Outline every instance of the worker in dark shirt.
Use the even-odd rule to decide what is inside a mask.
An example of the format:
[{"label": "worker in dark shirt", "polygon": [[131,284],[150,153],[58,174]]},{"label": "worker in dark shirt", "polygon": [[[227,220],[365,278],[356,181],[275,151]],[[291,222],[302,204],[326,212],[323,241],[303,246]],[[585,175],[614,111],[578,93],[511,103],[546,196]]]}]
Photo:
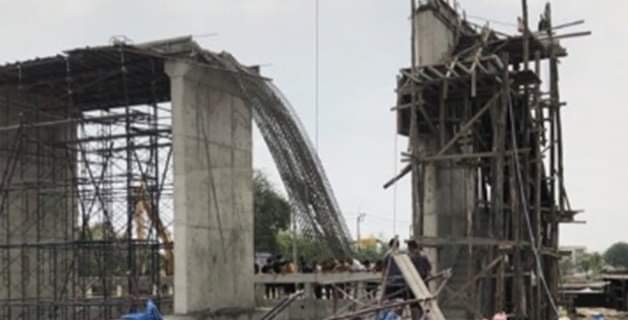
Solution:
[{"label": "worker in dark shirt", "polygon": [[281,254],[276,255],[276,256],[272,265],[272,269],[275,274],[280,274],[282,273],[282,269],[286,262]]},{"label": "worker in dark shirt", "polygon": [[[273,269],[274,261],[273,257],[268,257],[265,264],[261,269],[261,273],[266,274],[271,274],[273,273]],[[265,287],[265,291],[267,299],[273,299],[276,291],[276,285],[272,284],[266,284]]]},{"label": "worker in dark shirt", "polygon": [[415,240],[408,240],[407,243],[409,255],[416,269],[421,277],[425,281],[430,276],[432,267],[430,262],[428,258],[422,253],[421,249],[418,244]]},{"label": "worker in dark shirt", "polygon": [[538,27],[538,31],[542,32],[547,31],[550,29],[549,21],[547,19],[544,14],[541,14],[539,20]]},{"label": "worker in dark shirt", "polygon": [[400,244],[399,239],[396,237],[389,241],[389,248],[384,257],[384,274],[386,278],[386,285],[384,293],[385,299],[389,300],[400,299],[405,299],[407,295],[407,287],[400,271],[397,265],[394,261],[393,256],[398,252]]},{"label": "worker in dark shirt", "polygon": [[[415,240],[408,240],[407,245],[410,259],[423,281],[428,285],[428,278],[431,274],[432,267],[430,262],[428,258],[421,252],[421,249],[418,244]],[[421,319],[423,315],[423,310],[419,304],[415,304],[411,306],[412,319]],[[415,298],[411,293],[409,298]]]}]

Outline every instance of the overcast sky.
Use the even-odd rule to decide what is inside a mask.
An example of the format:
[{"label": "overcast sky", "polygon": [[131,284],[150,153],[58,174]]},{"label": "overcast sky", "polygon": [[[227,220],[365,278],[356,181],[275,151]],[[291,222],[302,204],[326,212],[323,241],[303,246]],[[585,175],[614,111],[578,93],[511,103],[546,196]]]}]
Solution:
[{"label": "overcast sky", "polygon": [[[206,0],[202,1],[130,0],[126,1],[100,0],[19,0],[0,0],[0,38],[3,43],[0,60],[5,62],[55,54],[65,49],[106,44],[113,35],[125,35],[136,42],[186,35],[219,34],[212,37],[198,37],[197,41],[208,49],[230,51],[243,63],[263,65],[263,73],[272,78],[293,104],[313,137],[314,129],[314,0]],[[393,235],[393,192],[383,190],[381,185],[394,174],[394,116],[388,109],[395,103],[394,86],[398,69],[409,65],[409,0],[320,0],[320,155],[351,230],[355,229],[357,211],[367,212],[367,216],[362,225],[363,233]],[[602,250],[615,241],[628,241],[628,216],[626,209],[628,173],[627,123],[628,77],[628,1],[610,0],[587,1],[553,0],[556,23],[586,19],[587,25],[573,30],[593,30],[594,36],[565,41],[571,56],[561,64],[562,98],[570,103],[564,110],[565,166],[567,187],[573,206],[587,211],[578,218],[588,224],[562,227],[562,244],[586,245],[592,250]],[[511,31],[520,9],[520,0],[462,0],[461,4],[469,16],[493,19],[495,28]],[[398,189],[397,234],[406,235],[410,218],[408,182],[404,181]],[[255,134],[255,164],[280,184],[274,165],[260,136]],[[540,14],[544,1],[530,0],[530,16],[535,19]],[[399,150],[405,149],[405,141],[399,140]]]}]

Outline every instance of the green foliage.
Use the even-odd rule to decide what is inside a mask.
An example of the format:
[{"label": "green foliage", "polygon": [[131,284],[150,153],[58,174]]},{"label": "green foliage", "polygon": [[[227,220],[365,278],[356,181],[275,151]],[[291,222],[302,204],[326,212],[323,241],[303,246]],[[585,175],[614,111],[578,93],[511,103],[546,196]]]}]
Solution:
[{"label": "green foliage", "polygon": [[276,239],[279,247],[279,253],[288,259],[292,259],[293,253],[293,239],[294,237],[294,245],[296,245],[297,257],[303,256],[308,262],[314,261],[321,262],[333,256],[324,243],[298,234],[293,237],[292,233],[287,231],[278,232]]},{"label": "green foliage", "polygon": [[[321,263],[331,258],[350,258],[348,257],[335,257],[324,243],[315,239],[297,234],[294,238],[290,231],[282,231],[277,234],[277,242],[279,245],[279,253],[287,259],[292,259],[293,253],[293,238],[296,246],[297,257],[304,257],[307,262],[315,261]],[[355,250],[354,254],[351,258],[357,259],[360,261],[368,260],[374,262],[383,259],[386,250],[376,243],[370,245],[363,245]]]},{"label": "green foliage", "polygon": [[124,237],[119,236],[113,231],[111,226],[103,222],[99,222],[97,223],[91,224],[87,227],[81,228],[81,234],[82,240],[98,241],[99,240],[124,239]]},{"label": "green foliage", "polygon": [[603,271],[605,264],[604,257],[600,253],[596,252],[590,253],[585,252],[578,254],[575,258],[575,264],[571,256],[563,257],[560,262],[559,267],[562,275],[565,276],[572,275],[576,273],[583,273],[588,276],[595,276],[599,274]]},{"label": "green foliage", "polygon": [[596,252],[592,253],[587,253],[583,255],[580,259],[578,263],[578,268],[586,274],[596,275],[602,272],[605,263],[603,258],[601,254]]},{"label": "green foliage", "polygon": [[124,276],[128,268],[127,261],[128,251],[114,247],[116,243],[124,243],[125,239],[123,236],[113,233],[110,226],[103,222],[99,222],[88,226],[83,231],[83,238],[88,242],[83,242],[78,245],[78,271],[81,276],[92,276],[96,277],[104,274]]},{"label": "green foliage", "polygon": [[355,251],[354,257],[360,261],[369,260],[367,261],[373,262],[384,259],[385,250],[384,248],[376,243],[376,244],[365,246],[359,246]]},{"label": "green foliage", "polygon": [[623,268],[628,269],[628,243],[623,242],[619,242],[614,244],[610,247],[607,250],[604,254],[604,258],[607,263],[615,267]]},{"label": "green foliage", "polygon": [[282,195],[278,193],[266,176],[261,171],[255,171],[253,182],[254,182],[254,203],[255,225],[255,251],[264,251],[274,253],[279,252],[280,247],[277,241],[277,236],[280,231],[288,229],[290,222],[290,217],[291,211],[289,203]]},{"label": "green foliage", "polygon": [[573,260],[568,257],[564,257],[560,260],[559,265],[559,267],[561,275],[564,276],[571,275],[574,271],[575,267],[573,262],[571,261]]},{"label": "green foliage", "polygon": [[367,260],[373,262],[384,259],[384,255],[386,251],[385,241],[380,237],[376,237],[372,236],[367,238],[363,238],[355,242],[355,251],[354,258],[355,258],[361,261]]}]

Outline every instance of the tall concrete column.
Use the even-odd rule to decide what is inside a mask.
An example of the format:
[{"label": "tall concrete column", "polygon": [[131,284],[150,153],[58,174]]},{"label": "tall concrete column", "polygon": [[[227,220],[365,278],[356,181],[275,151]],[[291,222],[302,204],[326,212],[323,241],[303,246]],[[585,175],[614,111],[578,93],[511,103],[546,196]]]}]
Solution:
[{"label": "tall concrete column", "polygon": [[[419,182],[423,192],[423,224],[415,223],[414,230],[415,234],[422,232],[425,237],[445,239],[461,239],[467,236],[475,204],[475,172],[473,168],[454,166],[450,163],[440,161],[426,163],[423,167],[423,180]],[[434,1],[431,5],[421,7],[416,13],[415,22],[416,34],[415,45],[417,55],[415,63],[419,66],[445,63],[451,57],[455,41],[454,25],[456,20],[455,13]],[[472,268],[473,260],[462,247],[449,245],[438,248],[430,248],[426,250],[436,270],[453,267],[453,277],[449,280],[448,287],[455,291],[467,282],[467,269]],[[436,155],[443,146],[438,133],[422,132],[419,141],[420,155]],[[446,304],[441,306],[447,318],[453,320],[466,319],[465,311],[458,299],[449,299]],[[448,101],[444,105],[446,117],[458,106]],[[452,138],[451,128],[446,129],[445,142]],[[473,151],[454,146],[452,149],[459,153]],[[431,110],[434,114],[438,114],[440,110]],[[448,294],[444,291],[443,296]]]},{"label": "tall concrete column", "polygon": [[[55,114],[60,108],[46,110],[50,105],[47,99],[28,92],[22,92],[15,88],[0,88],[0,126],[7,128],[0,138],[0,159],[1,185],[0,202],[3,206],[0,211],[0,319],[20,319],[23,313],[29,313],[33,316],[43,317],[43,308],[36,309],[35,305],[43,300],[50,300],[69,290],[65,273],[71,266],[68,248],[59,244],[72,239],[76,218],[76,207],[71,198],[71,187],[68,182],[72,180],[74,170],[73,153],[60,148],[51,148],[76,138],[76,127],[72,124],[34,128],[29,125],[64,116],[61,112]],[[8,300],[24,306],[9,308]],[[16,130],[21,123],[24,127]]]},{"label": "tall concrete column", "polygon": [[174,306],[175,314],[181,318],[209,311],[213,313],[230,312],[243,313],[254,308],[254,269],[252,163],[252,125],[251,110],[244,102],[239,88],[231,73],[176,61],[166,63],[166,71],[171,79],[171,89],[174,154],[174,237],[175,245]]},{"label": "tall concrete column", "polygon": [[[455,232],[451,229],[460,229],[459,223],[464,217],[463,213],[464,207],[458,197],[464,187],[463,181],[460,176],[460,170],[446,166],[436,162],[429,162],[424,165],[423,181],[421,181],[423,193],[423,225],[415,223],[415,228],[422,228],[418,230],[414,230],[414,234],[422,233],[425,237],[442,237],[461,236],[460,232]],[[454,34],[441,10],[429,7],[423,7],[416,12],[415,23],[416,34],[415,45],[416,53],[415,62],[417,66],[443,63],[449,57],[454,44]],[[425,132],[421,134],[418,143],[421,155],[435,155],[440,149],[440,138],[437,134]],[[448,267],[449,259],[451,255],[440,253],[433,249],[426,249],[436,269]]]}]

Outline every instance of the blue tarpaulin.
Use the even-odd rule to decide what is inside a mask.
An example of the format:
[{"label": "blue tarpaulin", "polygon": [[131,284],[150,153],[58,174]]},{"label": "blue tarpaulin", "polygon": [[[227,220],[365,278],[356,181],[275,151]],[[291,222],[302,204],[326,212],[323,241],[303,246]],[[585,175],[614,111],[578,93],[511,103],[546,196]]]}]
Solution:
[{"label": "blue tarpaulin", "polygon": [[122,317],[122,320],[163,320],[163,318],[159,312],[157,307],[151,299],[146,302],[146,307],[143,313],[139,313],[127,314]]},{"label": "blue tarpaulin", "polygon": [[397,320],[401,319],[395,312],[389,311],[382,311],[377,314],[376,320]]}]

